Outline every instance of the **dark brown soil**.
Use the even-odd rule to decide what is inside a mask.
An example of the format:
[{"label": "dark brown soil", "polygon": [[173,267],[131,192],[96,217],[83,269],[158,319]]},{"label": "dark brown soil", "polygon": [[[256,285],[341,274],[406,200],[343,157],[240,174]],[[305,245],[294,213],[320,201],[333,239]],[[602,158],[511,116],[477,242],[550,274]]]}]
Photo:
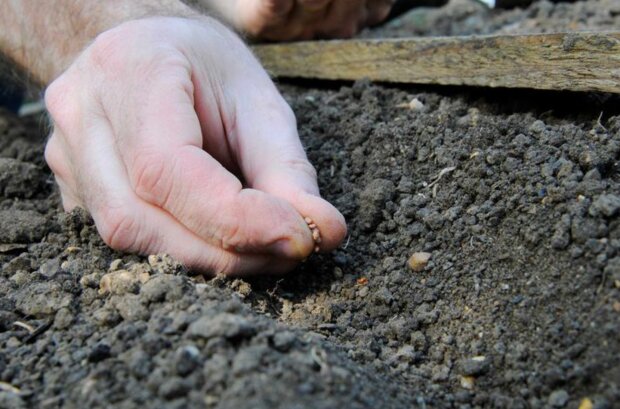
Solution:
[{"label": "dark brown soil", "polygon": [[[262,277],[247,281],[218,279],[204,283],[168,257],[141,257],[116,253],[103,245],[86,213],[62,214],[52,178],[42,159],[44,132],[39,122],[22,120],[2,111],[0,120],[0,407],[82,408],[86,407],[347,408],[547,408],[614,408],[620,401],[620,109],[617,97],[602,95],[376,85],[363,81],[353,84],[280,84],[298,116],[301,137],[318,171],[323,192],[348,218],[350,234],[343,246],[331,255],[313,257],[285,278]],[[419,26],[416,11],[377,31],[380,35],[477,33],[542,28],[617,28],[618,2],[602,0],[556,5],[540,1],[525,11],[486,12],[476,6],[454,3],[438,11],[428,11],[436,23]],[[420,251],[432,253],[425,270],[416,273],[406,265],[410,254]],[[115,283],[107,294],[99,294],[100,280],[108,272],[133,278]],[[397,107],[415,98],[424,104],[418,111]]]}]

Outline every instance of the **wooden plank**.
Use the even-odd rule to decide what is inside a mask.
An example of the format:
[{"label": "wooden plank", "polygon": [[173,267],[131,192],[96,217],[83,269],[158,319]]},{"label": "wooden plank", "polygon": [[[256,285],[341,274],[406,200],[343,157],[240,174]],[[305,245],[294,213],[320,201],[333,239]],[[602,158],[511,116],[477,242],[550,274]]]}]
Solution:
[{"label": "wooden plank", "polygon": [[354,80],[366,78],[376,81],[407,83],[455,85],[585,91],[620,92],[620,32],[588,33],[583,32],[530,35],[514,35],[410,38],[402,39],[313,41],[281,44],[256,45],[253,49],[268,71],[275,77],[310,78],[336,80]]}]

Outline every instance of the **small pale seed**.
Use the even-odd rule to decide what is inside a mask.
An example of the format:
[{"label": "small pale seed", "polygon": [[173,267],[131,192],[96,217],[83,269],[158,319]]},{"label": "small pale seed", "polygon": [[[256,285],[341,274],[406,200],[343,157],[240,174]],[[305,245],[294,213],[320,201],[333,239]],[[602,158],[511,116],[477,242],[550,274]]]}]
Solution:
[{"label": "small pale seed", "polygon": [[408,259],[408,264],[412,271],[418,272],[422,271],[427,265],[431,257],[431,253],[423,252],[416,252]]},{"label": "small pale seed", "polygon": [[315,241],[319,240],[321,238],[320,233],[318,229],[313,229],[312,232],[312,236]]}]

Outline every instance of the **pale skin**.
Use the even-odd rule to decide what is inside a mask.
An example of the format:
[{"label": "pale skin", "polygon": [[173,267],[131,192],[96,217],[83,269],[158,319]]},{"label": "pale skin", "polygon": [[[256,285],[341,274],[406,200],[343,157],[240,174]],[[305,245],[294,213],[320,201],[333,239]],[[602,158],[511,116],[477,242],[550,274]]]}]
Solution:
[{"label": "pale skin", "polygon": [[[54,126],[44,155],[58,182],[65,210],[84,206],[91,214],[104,241],[115,249],[146,254],[166,252],[203,273],[241,275],[262,272],[287,272],[316,249],[327,252],[337,247],[346,235],[346,225],[341,213],[319,195],[315,170],[308,161],[298,136],[294,115],[256,59],[237,35],[213,18],[204,16],[176,0],[59,0],[50,3],[31,0],[7,0],[0,3],[0,50],[47,87],[45,101]],[[330,1],[304,0],[201,0],[222,18],[246,33],[273,39],[305,38],[339,33],[317,20],[299,31],[300,21],[306,21],[303,6],[324,7],[324,17],[336,13],[356,30],[388,13],[389,2],[377,1],[385,6],[376,9],[372,0],[342,0],[347,6],[357,5],[358,13],[345,18],[340,7],[328,8]]]}]

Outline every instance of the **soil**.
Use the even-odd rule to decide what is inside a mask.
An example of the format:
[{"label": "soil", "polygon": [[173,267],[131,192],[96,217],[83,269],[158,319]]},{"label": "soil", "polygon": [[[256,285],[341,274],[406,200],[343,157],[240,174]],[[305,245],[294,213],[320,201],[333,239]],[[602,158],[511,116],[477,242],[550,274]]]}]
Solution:
[{"label": "soil", "polygon": [[[476,408],[614,408],[620,401],[620,106],[610,95],[384,85],[360,81],[354,84],[314,83],[279,84],[298,116],[301,137],[318,171],[323,194],[343,212],[350,226],[345,244],[332,254],[312,257],[287,277],[266,276],[249,280],[201,279],[167,256],[142,257],[115,252],[104,245],[85,212],[62,213],[51,174],[43,162],[44,132],[41,119],[20,119],[2,110],[0,121],[0,408],[162,407],[253,408]],[[535,3],[526,10],[488,11],[470,3],[452,3],[440,10],[416,10],[367,35],[448,35],[495,32],[618,28],[618,2],[602,0],[565,4]],[[430,261],[411,270],[407,259],[416,252],[430,252]],[[415,97],[420,102],[403,108]]]}]

